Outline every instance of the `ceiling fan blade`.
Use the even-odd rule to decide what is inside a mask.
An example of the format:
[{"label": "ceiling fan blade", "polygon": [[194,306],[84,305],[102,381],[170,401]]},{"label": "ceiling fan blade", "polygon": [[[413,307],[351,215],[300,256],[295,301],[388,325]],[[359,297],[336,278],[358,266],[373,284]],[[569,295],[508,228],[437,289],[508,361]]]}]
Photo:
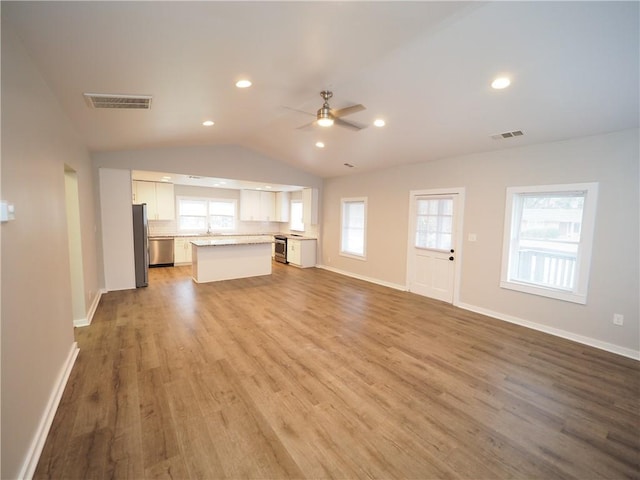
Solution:
[{"label": "ceiling fan blade", "polygon": [[367,127],[363,125],[358,125],[358,124],[345,121],[339,118],[335,118],[334,121],[334,125],[336,125],[350,129],[355,131],[359,131]]},{"label": "ceiling fan blade", "polygon": [[286,106],[282,106],[282,108],[299,113],[305,114],[306,115],[310,115],[315,117],[316,115],[315,113],[311,113]]},{"label": "ceiling fan blade", "polygon": [[300,126],[295,128],[298,130],[310,130],[316,123],[315,119],[314,121]]},{"label": "ceiling fan blade", "polygon": [[355,105],[336,110],[331,109],[331,112],[334,117],[334,118],[338,118],[346,116],[355,113],[359,112],[366,109],[367,108],[360,104],[356,104],[358,105]]}]

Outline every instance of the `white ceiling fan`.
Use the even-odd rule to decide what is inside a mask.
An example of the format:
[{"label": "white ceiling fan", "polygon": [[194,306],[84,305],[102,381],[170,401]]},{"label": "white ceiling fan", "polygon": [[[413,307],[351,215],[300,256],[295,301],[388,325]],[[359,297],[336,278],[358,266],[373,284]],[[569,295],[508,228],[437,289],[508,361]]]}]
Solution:
[{"label": "white ceiling fan", "polygon": [[315,124],[324,127],[329,127],[335,125],[347,128],[356,131],[366,128],[366,125],[360,125],[353,122],[348,122],[342,119],[342,117],[367,109],[363,105],[359,104],[336,110],[331,108],[329,104],[329,100],[333,95],[332,91],[324,90],[319,93],[325,102],[315,115],[310,113],[294,109],[290,109],[309,115],[313,115],[317,118],[312,122],[298,127],[298,129],[305,129]]}]

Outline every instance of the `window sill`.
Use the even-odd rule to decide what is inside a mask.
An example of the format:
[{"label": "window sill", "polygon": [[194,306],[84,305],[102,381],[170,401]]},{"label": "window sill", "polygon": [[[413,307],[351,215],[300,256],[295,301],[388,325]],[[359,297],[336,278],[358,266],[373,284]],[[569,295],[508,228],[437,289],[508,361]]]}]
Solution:
[{"label": "window sill", "polygon": [[502,288],[545,297],[580,304],[586,304],[586,294],[576,293],[547,288],[530,284],[519,283],[511,281],[500,281],[500,287]]},{"label": "window sill", "polygon": [[349,258],[362,261],[366,261],[366,256],[361,256],[359,255],[346,252],[340,252],[339,255],[343,257]]}]

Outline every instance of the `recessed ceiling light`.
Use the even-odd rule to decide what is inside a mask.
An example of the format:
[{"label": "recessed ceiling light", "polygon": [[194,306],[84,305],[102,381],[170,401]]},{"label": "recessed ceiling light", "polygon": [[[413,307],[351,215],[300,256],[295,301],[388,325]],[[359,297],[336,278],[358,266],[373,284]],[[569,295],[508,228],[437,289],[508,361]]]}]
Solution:
[{"label": "recessed ceiling light", "polygon": [[319,142],[316,142],[315,146],[319,148],[324,148],[325,146],[326,145],[322,142],[318,141]]},{"label": "recessed ceiling light", "polygon": [[377,127],[381,127],[385,126],[386,122],[382,119],[379,118],[374,121],[374,125]]},{"label": "recessed ceiling light", "polygon": [[235,85],[239,88],[247,88],[251,86],[252,84],[252,82],[246,79],[242,79],[238,81],[237,81]]},{"label": "recessed ceiling light", "polygon": [[496,77],[491,84],[492,88],[497,89],[502,89],[506,88],[510,85],[511,81],[508,77]]},{"label": "recessed ceiling light", "polygon": [[203,126],[212,126],[214,125],[214,121],[210,120],[207,120],[202,123]]}]

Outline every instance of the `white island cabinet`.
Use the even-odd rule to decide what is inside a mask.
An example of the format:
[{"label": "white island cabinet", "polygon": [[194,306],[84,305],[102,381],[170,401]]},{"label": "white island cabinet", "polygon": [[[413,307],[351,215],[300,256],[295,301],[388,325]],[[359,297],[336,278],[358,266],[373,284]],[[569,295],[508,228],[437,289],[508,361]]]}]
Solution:
[{"label": "white island cabinet", "polygon": [[272,274],[272,244],[274,240],[272,236],[262,235],[256,236],[234,237],[192,241],[192,277],[195,282],[200,283],[267,275]]}]

